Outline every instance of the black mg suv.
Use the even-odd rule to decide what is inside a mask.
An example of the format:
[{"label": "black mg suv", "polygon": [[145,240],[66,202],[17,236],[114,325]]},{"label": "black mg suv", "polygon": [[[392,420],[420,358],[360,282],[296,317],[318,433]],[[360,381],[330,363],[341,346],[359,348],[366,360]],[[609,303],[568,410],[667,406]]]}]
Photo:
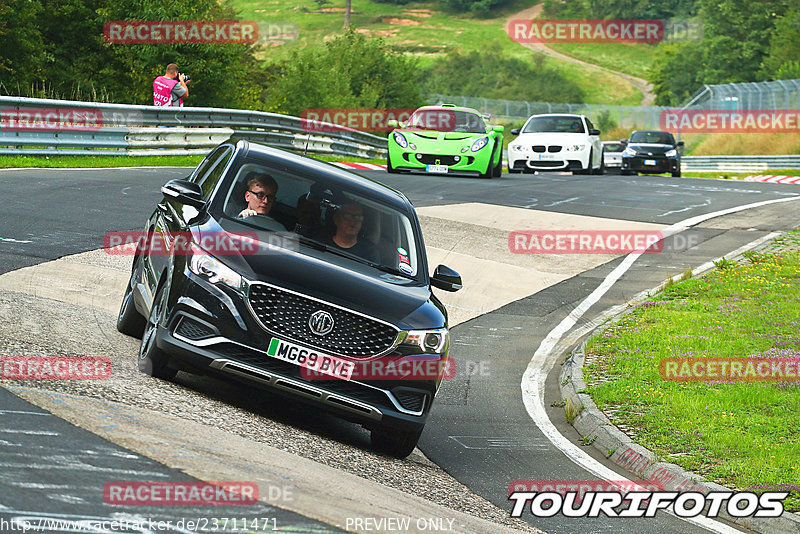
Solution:
[{"label": "black mg suv", "polygon": [[[147,221],[143,239],[138,242],[130,281],[123,298],[117,325],[119,332],[142,338],[138,363],[141,372],[169,380],[180,370],[224,376],[323,408],[370,429],[374,448],[398,457],[408,456],[417,443],[446,367],[429,365],[446,361],[449,345],[447,312],[430,288],[457,291],[462,285],[458,273],[439,265],[430,276],[418,218],[410,200],[396,190],[325,163],[258,144],[232,140],[214,148],[186,180],[172,180],[162,187],[163,198]],[[355,247],[340,238],[345,229],[356,242]]]}]

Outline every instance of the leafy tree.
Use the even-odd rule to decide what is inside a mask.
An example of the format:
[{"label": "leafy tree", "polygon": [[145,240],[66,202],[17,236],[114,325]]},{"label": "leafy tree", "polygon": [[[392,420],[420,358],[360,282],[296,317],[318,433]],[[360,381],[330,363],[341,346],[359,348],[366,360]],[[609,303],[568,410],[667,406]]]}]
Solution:
[{"label": "leafy tree", "polygon": [[44,47],[41,33],[37,25],[42,9],[41,3],[37,0],[0,0],[0,79],[6,91],[21,92],[42,79],[42,69],[45,59]]},{"label": "leafy tree", "polygon": [[510,94],[516,100],[559,102],[582,102],[584,95],[580,88],[572,81],[564,77],[557,71],[546,66],[543,54],[535,54],[533,64],[512,57],[504,57],[499,49],[479,52],[473,51],[467,53],[451,52],[431,66],[424,76],[423,91],[430,93],[492,98],[509,98]]},{"label": "leafy tree", "polygon": [[321,48],[307,49],[293,53],[291,58],[268,68],[266,81],[265,104],[268,109],[296,115],[309,108],[407,108],[419,106],[422,101],[417,80],[417,69],[415,61],[389,49],[382,39],[370,39],[361,34],[349,31],[328,42]]},{"label": "leafy tree", "polygon": [[697,0],[556,0],[545,0],[543,10],[544,16],[554,18],[609,19],[667,19],[675,17],[690,17],[695,15],[697,11]]},{"label": "leafy tree", "polygon": [[511,0],[443,0],[444,5],[453,11],[460,12],[470,12],[482,16],[488,16],[492,10],[503,6],[510,3]]},{"label": "leafy tree", "polygon": [[769,45],[769,54],[765,59],[763,63],[762,75],[767,79],[787,79],[800,78],[800,64],[798,60],[800,56],[800,15],[800,8],[796,7],[789,10],[786,15],[777,21]]}]

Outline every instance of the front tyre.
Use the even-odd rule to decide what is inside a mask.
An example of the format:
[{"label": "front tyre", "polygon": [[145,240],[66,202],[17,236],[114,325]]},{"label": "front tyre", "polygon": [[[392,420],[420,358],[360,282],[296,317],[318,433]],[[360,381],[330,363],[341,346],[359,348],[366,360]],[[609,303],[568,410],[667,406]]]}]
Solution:
[{"label": "front tyre", "polygon": [[121,304],[116,325],[117,330],[124,334],[132,337],[141,338],[143,334],[146,324],[146,320],[137,310],[133,301],[133,292],[129,281]]},{"label": "front tyre", "polygon": [[405,458],[413,451],[417,444],[422,433],[422,428],[412,431],[399,430],[391,428],[376,428],[371,430],[371,443],[373,448],[378,451],[399,459]]},{"label": "front tyre", "polygon": [[[485,172],[480,173],[480,178],[485,179],[489,179],[495,176],[495,167],[493,164],[494,151],[497,147],[495,143],[489,160],[487,164],[487,168]],[[500,164],[502,166],[502,160]]]},{"label": "front tyre", "polygon": [[679,168],[679,170],[672,172],[671,175],[673,177],[681,177],[681,171]]},{"label": "front tyre", "polygon": [[387,153],[387,162],[386,167],[387,173],[398,173],[398,172],[392,165],[390,156]]},{"label": "front tyre", "polygon": [[503,161],[502,152],[502,148],[500,148],[500,152],[498,156],[498,161],[496,165],[494,166],[492,174],[493,177],[501,177],[502,175]]},{"label": "front tyre", "polygon": [[146,323],[139,352],[138,363],[138,369],[143,373],[158,378],[166,380],[171,380],[177,373],[177,369],[173,368],[169,365],[169,356],[157,346],[156,339],[158,324],[157,325],[162,305],[160,301],[164,292],[163,286],[161,290],[154,301],[154,305],[149,318]]}]

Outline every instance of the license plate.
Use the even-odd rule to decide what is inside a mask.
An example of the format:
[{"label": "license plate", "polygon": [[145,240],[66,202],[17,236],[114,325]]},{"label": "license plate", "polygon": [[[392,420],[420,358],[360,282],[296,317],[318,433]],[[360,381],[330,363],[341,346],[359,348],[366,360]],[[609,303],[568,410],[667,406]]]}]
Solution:
[{"label": "license plate", "polygon": [[644,165],[651,166],[656,166],[657,164],[656,160],[644,160]]},{"label": "license plate", "polygon": [[447,165],[426,165],[426,172],[433,173],[448,173],[449,169]]},{"label": "license plate", "polygon": [[553,160],[557,158],[558,157],[554,154],[537,154],[538,158],[538,160]]},{"label": "license plate", "polygon": [[337,357],[324,354],[312,349],[276,338],[272,338],[267,353],[271,357],[297,365],[317,374],[322,374],[350,381],[355,366],[354,362]]}]

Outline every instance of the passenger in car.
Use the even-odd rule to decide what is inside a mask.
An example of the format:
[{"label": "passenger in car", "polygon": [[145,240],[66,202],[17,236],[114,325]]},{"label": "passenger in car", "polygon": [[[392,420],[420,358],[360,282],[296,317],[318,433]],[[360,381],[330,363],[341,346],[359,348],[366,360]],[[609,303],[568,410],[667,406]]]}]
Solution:
[{"label": "passenger in car", "polygon": [[278,184],[270,175],[263,173],[251,173],[247,182],[247,190],[245,193],[245,200],[247,203],[247,208],[243,209],[238,215],[239,218],[244,218],[255,215],[268,215],[274,204],[278,189]]},{"label": "passenger in car", "polygon": [[352,202],[342,206],[333,214],[333,223],[337,231],[329,238],[327,244],[375,263],[380,263],[379,255],[376,247],[366,239],[359,240],[359,236],[364,220],[364,210],[358,203]]}]

